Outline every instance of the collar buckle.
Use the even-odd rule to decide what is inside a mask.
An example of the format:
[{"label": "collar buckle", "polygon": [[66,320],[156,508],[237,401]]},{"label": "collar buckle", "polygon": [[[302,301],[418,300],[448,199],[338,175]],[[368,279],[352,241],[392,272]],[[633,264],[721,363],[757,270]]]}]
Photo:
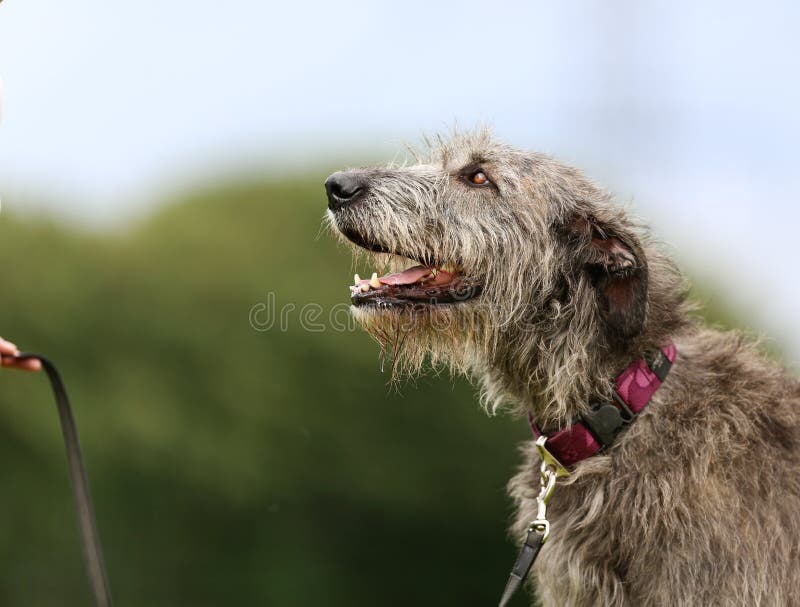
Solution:
[{"label": "collar buckle", "polygon": [[591,410],[580,417],[584,423],[601,444],[604,449],[611,445],[620,431],[626,426],[633,422],[637,416],[617,392],[613,390],[613,401],[591,403]]}]

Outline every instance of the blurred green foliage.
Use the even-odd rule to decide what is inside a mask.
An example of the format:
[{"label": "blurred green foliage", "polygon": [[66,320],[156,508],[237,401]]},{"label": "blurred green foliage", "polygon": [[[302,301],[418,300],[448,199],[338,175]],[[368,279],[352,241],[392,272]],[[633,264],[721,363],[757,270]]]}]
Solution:
[{"label": "blurred green foliage", "polygon": [[[374,343],[359,330],[337,331],[329,326],[328,313],[347,302],[351,271],[350,255],[319,229],[324,203],[321,173],[299,181],[229,184],[185,196],[144,222],[108,233],[94,233],[4,213],[0,218],[0,334],[27,348],[46,353],[60,365],[75,405],[113,589],[119,606],[245,605],[326,606],[490,605],[496,602],[517,549],[505,536],[510,507],[503,488],[518,462],[515,446],[529,435],[524,421],[485,415],[466,382],[445,377],[423,378],[398,390],[388,387]],[[4,372],[0,374],[0,518],[0,605],[89,605],[56,412],[44,376]],[[255,330],[249,321],[253,306],[268,303],[271,292],[278,308],[294,303],[285,329]],[[323,332],[302,329],[299,315],[304,304],[321,305]]]}]

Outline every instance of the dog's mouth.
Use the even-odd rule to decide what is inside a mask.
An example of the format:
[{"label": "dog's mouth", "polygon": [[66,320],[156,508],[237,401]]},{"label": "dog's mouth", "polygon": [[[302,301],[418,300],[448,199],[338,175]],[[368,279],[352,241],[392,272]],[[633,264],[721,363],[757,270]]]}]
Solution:
[{"label": "dog's mouth", "polygon": [[419,307],[463,303],[478,297],[482,291],[481,282],[467,276],[463,269],[453,263],[446,263],[438,265],[426,263],[421,260],[394,254],[384,247],[365,242],[363,238],[344,232],[352,242],[382,258],[396,268],[406,266],[405,270],[393,272],[380,276],[374,271],[369,279],[363,279],[356,273],[354,277],[354,284],[350,287],[352,304],[356,306],[397,307]]},{"label": "dog's mouth", "polygon": [[374,305],[381,306],[414,306],[453,304],[465,302],[479,296],[482,288],[480,284],[466,279],[462,272],[452,266],[448,269],[430,267],[423,265],[414,265],[405,270],[380,276],[375,271],[369,279],[361,279],[357,273],[354,277],[354,285],[350,286],[352,303],[356,306]]}]

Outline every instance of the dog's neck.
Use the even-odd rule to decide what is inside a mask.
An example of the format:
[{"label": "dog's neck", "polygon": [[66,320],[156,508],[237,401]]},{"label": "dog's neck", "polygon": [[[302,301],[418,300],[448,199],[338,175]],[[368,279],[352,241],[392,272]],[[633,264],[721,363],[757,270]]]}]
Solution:
[{"label": "dog's neck", "polygon": [[635,420],[646,407],[667,376],[677,356],[677,348],[670,342],[664,346],[632,361],[614,380],[611,400],[590,403],[589,410],[576,419],[567,427],[548,432],[537,423],[533,415],[529,413],[529,422],[534,435],[538,439],[544,435],[546,442],[545,448],[563,467],[567,469],[611,446],[620,432]]},{"label": "dog's neck", "polygon": [[582,415],[588,413],[592,402],[609,402],[614,396],[615,378],[649,353],[656,352],[688,325],[684,317],[673,323],[660,325],[659,329],[673,329],[673,331],[649,331],[628,348],[616,350],[602,344],[590,343],[581,348],[569,349],[569,344],[539,344],[546,354],[538,356],[505,357],[489,361],[480,372],[486,402],[493,407],[502,402],[511,402],[519,413],[530,414],[542,428],[549,430],[566,427]]},{"label": "dog's neck", "polygon": [[651,289],[647,320],[640,334],[623,341],[609,339],[597,323],[583,323],[581,318],[565,315],[557,324],[546,314],[541,315],[545,320],[533,323],[531,332],[521,334],[517,326],[511,325],[492,339],[508,345],[501,348],[485,346],[480,352],[486,356],[478,374],[482,379],[485,401],[492,406],[510,402],[519,413],[531,413],[543,428],[562,428],[587,411],[591,402],[611,400],[615,378],[634,361],[660,348],[693,327],[695,322],[690,315],[683,290],[665,285],[654,284]]}]

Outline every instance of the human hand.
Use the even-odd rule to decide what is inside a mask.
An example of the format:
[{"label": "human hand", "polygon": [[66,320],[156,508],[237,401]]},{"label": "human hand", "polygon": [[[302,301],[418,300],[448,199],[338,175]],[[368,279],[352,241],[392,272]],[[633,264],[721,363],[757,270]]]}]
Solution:
[{"label": "human hand", "polygon": [[11,368],[20,370],[37,371],[41,369],[41,362],[37,359],[29,359],[21,361],[14,358],[20,353],[16,345],[7,341],[0,337],[0,367],[5,368]]}]

